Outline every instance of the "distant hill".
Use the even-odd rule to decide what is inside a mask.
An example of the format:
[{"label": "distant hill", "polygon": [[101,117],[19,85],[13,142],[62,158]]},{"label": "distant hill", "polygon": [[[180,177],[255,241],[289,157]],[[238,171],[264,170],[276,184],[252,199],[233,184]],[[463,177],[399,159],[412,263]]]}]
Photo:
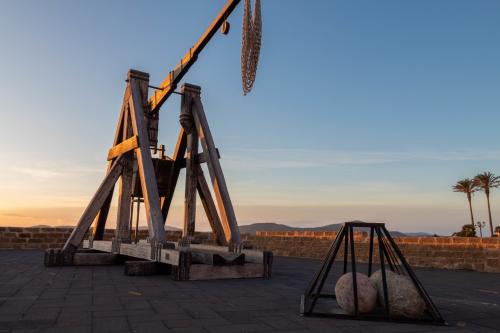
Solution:
[{"label": "distant hill", "polygon": [[[239,226],[240,232],[243,234],[248,234],[255,235],[257,231],[335,231],[339,230],[342,225],[342,223],[331,224],[318,227],[292,227],[284,224],[272,223],[254,223],[252,224]],[[433,235],[423,232],[419,232],[405,233],[398,231],[389,231],[392,237],[398,237],[427,237]],[[350,221],[355,222],[364,223],[363,221]]]}]

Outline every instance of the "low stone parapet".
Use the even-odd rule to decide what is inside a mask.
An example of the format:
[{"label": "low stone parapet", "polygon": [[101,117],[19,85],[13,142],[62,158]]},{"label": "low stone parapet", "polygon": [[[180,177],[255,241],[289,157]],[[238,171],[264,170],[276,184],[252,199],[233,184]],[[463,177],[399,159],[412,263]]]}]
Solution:
[{"label": "low stone parapet", "polygon": [[[442,237],[394,237],[395,241],[407,260],[412,266],[447,269],[462,269],[486,272],[493,272],[500,273],[500,238]],[[320,259],[324,257],[336,236],[336,232],[284,231],[258,231],[255,236],[246,235],[245,242],[249,245],[261,250],[273,251],[276,256],[284,256],[314,258]],[[364,232],[355,233],[357,259],[361,262],[366,262],[368,258],[369,238],[368,234]],[[374,256],[378,260],[376,250]],[[339,254],[337,258],[343,258]]]}]

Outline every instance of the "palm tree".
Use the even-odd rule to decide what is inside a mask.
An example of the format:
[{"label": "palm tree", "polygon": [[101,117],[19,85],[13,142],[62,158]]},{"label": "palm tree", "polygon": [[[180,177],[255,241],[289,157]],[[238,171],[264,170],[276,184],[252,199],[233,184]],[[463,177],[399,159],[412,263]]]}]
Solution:
[{"label": "palm tree", "polygon": [[492,238],[494,235],[494,233],[491,212],[489,195],[490,197],[490,189],[495,188],[500,186],[500,177],[490,172],[484,172],[474,177],[474,182],[478,188],[480,188],[485,193],[487,200],[488,211],[491,236]]},{"label": "palm tree", "polygon": [[464,193],[466,194],[469,205],[471,220],[471,225],[475,228],[474,224],[474,220],[472,206],[472,193],[476,191],[477,191],[476,183],[474,181],[469,178],[465,178],[465,179],[459,181],[452,187],[455,192],[459,192]]}]

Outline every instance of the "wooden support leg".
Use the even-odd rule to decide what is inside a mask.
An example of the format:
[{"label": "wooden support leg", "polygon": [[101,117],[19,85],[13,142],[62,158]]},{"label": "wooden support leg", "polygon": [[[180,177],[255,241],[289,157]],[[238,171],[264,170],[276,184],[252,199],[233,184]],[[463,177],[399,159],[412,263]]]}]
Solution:
[{"label": "wooden support leg", "polygon": [[123,156],[118,157],[110,171],[101,184],[80,218],[77,225],[73,230],[70,236],[67,240],[61,251],[52,251],[51,253],[47,252],[45,262],[47,266],[56,265],[71,264],[72,262],[74,253],[83,240],[93,220],[104,203],[110,192],[111,192],[123,169],[122,162]]},{"label": "wooden support leg", "polygon": [[165,224],[168,214],[169,210],[172,200],[175,189],[179,176],[182,164],[184,160],[184,156],[187,148],[187,135],[185,131],[181,128],[178,138],[176,146],[173,157],[174,163],[171,173],[170,180],[171,178],[169,192],[167,196],[163,198],[161,207],[162,211],[163,220]]},{"label": "wooden support leg", "polygon": [[236,218],[220,163],[218,157],[217,151],[211,133],[206,116],[204,112],[200,97],[201,87],[185,84],[181,88],[182,93],[191,96],[193,105],[192,110],[193,117],[195,122],[196,130],[198,132],[206,159],[217,202],[221,216],[221,220],[224,228],[226,240],[230,244],[239,244],[241,240]]},{"label": "wooden support leg", "polygon": [[208,219],[209,223],[214,234],[218,245],[227,245],[226,240],[224,234],[224,230],[221,223],[217,210],[211,195],[208,185],[201,167],[198,163],[197,166],[197,172],[198,180],[197,187],[199,195]]},{"label": "wooden support leg", "polygon": [[198,179],[197,174],[197,165],[196,158],[198,151],[198,134],[194,131],[188,134],[187,143],[186,168],[185,197],[185,202],[184,209],[185,209],[183,234],[183,238],[189,241],[194,236],[195,228],[196,206],[196,191]]},{"label": "wooden support leg", "polygon": [[115,239],[121,242],[129,243],[131,239],[130,218],[131,212],[132,179],[133,175],[133,154],[128,154],[125,158],[123,164],[123,172],[120,180],[120,184],[118,204],[117,223],[115,231]]},{"label": "wooden support leg", "polygon": [[143,77],[139,77],[136,72],[129,71],[129,81],[131,89],[131,97],[129,105],[134,134],[138,136],[139,140],[139,146],[136,150],[141,186],[144,199],[145,207],[150,239],[157,243],[165,244],[165,235],[156,178],[151,156],[149,136],[145,125],[144,116],[144,107],[147,96],[143,96],[141,92],[141,85],[147,87],[150,78],[145,73],[139,74]]},{"label": "wooden support leg", "polygon": [[[115,132],[115,136],[113,142],[113,146],[115,146],[123,141],[124,133],[127,129],[127,125],[129,122],[127,121],[128,115],[128,102],[130,98],[130,89],[128,85],[124,94],[121,110],[119,117],[118,124]],[[95,221],[93,232],[93,239],[102,240],[104,235],[105,226],[109,211],[113,195],[114,185],[113,188],[103,204],[99,213]],[[113,165],[114,161],[108,161],[107,174],[110,171]]]}]

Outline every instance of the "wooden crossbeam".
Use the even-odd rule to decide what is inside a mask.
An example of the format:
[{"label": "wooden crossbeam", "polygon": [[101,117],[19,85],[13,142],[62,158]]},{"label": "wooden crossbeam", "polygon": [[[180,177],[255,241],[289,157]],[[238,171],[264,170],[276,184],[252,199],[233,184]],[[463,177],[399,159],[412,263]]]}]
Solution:
[{"label": "wooden crossbeam", "polygon": [[107,160],[109,161],[119,156],[135,149],[138,148],[139,144],[138,136],[134,135],[111,148],[108,152]]},{"label": "wooden crossbeam", "polygon": [[[203,153],[198,153],[195,160],[198,162],[196,163],[202,164],[207,162],[206,155]],[[186,159],[183,159],[180,164],[181,169],[186,167]],[[220,159],[220,154],[218,149],[216,148],[217,157]]]}]

